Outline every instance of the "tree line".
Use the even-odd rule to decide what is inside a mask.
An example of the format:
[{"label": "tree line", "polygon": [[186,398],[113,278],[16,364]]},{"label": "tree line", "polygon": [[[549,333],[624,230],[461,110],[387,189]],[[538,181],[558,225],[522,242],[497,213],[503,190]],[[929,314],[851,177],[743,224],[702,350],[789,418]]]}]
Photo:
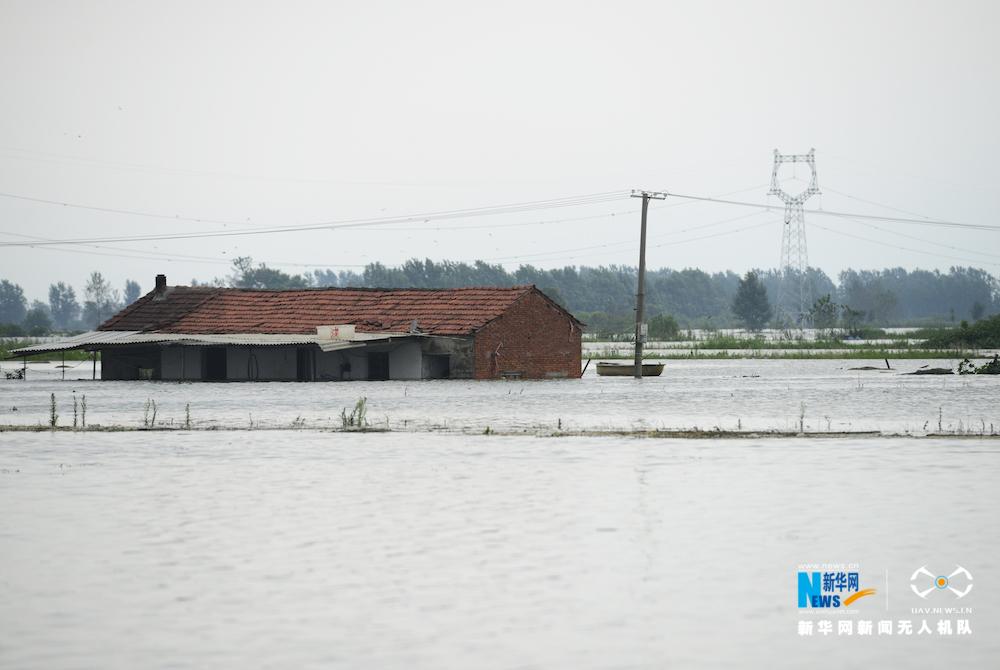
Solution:
[{"label": "tree line", "polygon": [[[779,303],[781,281],[805,281],[811,297],[806,321],[820,328],[901,325],[945,325],[1000,312],[1000,280],[983,270],[969,267],[951,267],[948,272],[894,268],[879,270],[844,270],[834,281],[820,269],[809,268],[803,278],[774,269],[751,271],[769,305],[762,320],[759,314],[749,320],[734,307],[740,287],[748,279],[730,271],[710,273],[695,268],[647,270],[646,307],[651,329],[668,333],[672,328],[788,325],[780,321],[799,311],[797,305]],[[506,286],[532,283],[587,323],[594,330],[604,333],[628,333],[633,327],[632,320],[638,270],[630,266],[571,266],[544,270],[527,264],[510,271],[498,264],[411,259],[396,267],[372,262],[359,271],[318,270],[311,273],[288,274],[247,258],[234,260],[234,273],[225,280],[215,279],[215,284],[260,288],[287,288],[321,286],[451,288],[465,286]]]},{"label": "tree line", "polygon": [[[230,275],[205,282],[194,280],[190,283],[249,288],[299,288],[325,286],[403,288],[440,288],[533,284],[587,323],[593,331],[608,333],[631,332],[637,272],[633,266],[570,266],[548,270],[524,264],[511,271],[498,264],[411,259],[396,267],[372,262],[360,270],[321,270],[293,275],[246,257],[235,258]],[[820,269],[810,268],[804,275],[811,295],[810,323],[848,325],[947,325],[1000,312],[1000,281],[984,270],[968,267],[953,267],[947,272],[893,268],[881,270],[844,270],[834,281]],[[781,325],[780,316],[797,312],[797,306],[779,304],[780,283],[792,278],[777,270],[756,270],[741,277],[732,271],[709,273],[695,268],[675,269],[647,270],[646,313],[655,329]],[[96,271],[87,280],[80,302],[72,286],[60,281],[50,286],[48,303],[37,300],[28,303],[20,287],[6,280],[0,281],[0,324],[13,324],[29,335],[46,329],[62,331],[91,329],[140,295],[139,283],[129,280],[119,292]],[[751,274],[759,286],[738,302],[766,301],[768,309],[749,320],[736,304],[742,286]]]},{"label": "tree line", "polygon": [[4,279],[0,280],[0,336],[42,336],[54,332],[72,332],[93,329],[125,306],[135,301],[141,294],[141,286],[129,278],[120,292],[98,271],[91,273],[83,289],[81,302],[74,287],[62,281],[51,284],[48,291],[48,302],[34,299],[29,303],[21,286]]}]

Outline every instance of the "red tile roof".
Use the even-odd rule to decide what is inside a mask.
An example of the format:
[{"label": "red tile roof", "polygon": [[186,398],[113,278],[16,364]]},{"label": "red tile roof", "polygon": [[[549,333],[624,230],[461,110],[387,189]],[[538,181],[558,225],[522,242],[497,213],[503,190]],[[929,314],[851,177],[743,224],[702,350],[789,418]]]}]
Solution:
[{"label": "red tile roof", "polygon": [[270,290],[175,286],[168,288],[162,297],[150,292],[102,324],[100,330],[182,333],[313,333],[318,325],[355,324],[360,332],[408,332],[415,319],[421,332],[438,335],[469,335],[502,314],[516,301],[529,292],[538,291],[533,285],[507,288],[410,289],[372,289],[338,288]]}]

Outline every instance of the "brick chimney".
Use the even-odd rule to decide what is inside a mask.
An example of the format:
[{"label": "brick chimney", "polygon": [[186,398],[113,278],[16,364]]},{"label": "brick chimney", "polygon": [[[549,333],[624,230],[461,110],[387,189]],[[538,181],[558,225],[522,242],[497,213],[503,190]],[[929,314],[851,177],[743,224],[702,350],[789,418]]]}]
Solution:
[{"label": "brick chimney", "polygon": [[157,274],[155,278],[155,287],[154,292],[156,296],[162,296],[165,294],[167,287],[167,283],[165,274]]}]

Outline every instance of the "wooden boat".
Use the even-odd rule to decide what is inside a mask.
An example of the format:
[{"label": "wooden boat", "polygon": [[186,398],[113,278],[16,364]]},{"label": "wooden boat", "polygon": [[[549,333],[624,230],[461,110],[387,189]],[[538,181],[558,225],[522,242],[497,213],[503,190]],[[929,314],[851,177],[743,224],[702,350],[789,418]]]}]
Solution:
[{"label": "wooden boat", "polygon": [[[635,368],[634,363],[597,362],[596,366],[597,374],[601,376],[634,376]],[[642,363],[642,376],[660,376],[664,368],[664,363]]]}]

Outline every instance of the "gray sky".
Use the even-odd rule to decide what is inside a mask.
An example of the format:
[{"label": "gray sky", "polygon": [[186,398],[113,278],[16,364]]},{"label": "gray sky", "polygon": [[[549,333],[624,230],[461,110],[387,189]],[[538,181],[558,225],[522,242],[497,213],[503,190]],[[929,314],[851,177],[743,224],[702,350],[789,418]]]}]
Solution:
[{"label": "gray sky", "polygon": [[[96,207],[272,226],[479,207],[635,188],[660,189],[765,202],[774,147],[790,153],[816,148],[822,198],[808,204],[832,210],[899,215],[866,199],[932,218],[998,225],[998,24],[999,2],[492,2],[0,2],[0,192]],[[243,254],[296,273],[315,267],[346,268],[377,260],[393,265],[412,256],[555,266],[636,263],[638,222],[636,199],[580,207],[362,229],[103,245],[71,249],[0,247],[0,276],[22,284],[30,298],[43,297],[50,282],[63,279],[81,288],[89,270],[100,269],[119,287],[132,277],[148,290],[157,271],[176,283],[228,274],[226,259]],[[1000,233],[807,216],[810,262],[833,275],[844,268],[979,266],[1000,274]],[[669,200],[650,212],[650,266],[699,267],[709,271],[778,265],[781,215],[714,204],[671,205]],[[240,225],[157,219],[0,197],[0,242],[23,241],[27,235],[54,239],[232,229]],[[699,231],[690,229],[747,214],[743,218]],[[742,231],[691,242],[696,236]]]}]

